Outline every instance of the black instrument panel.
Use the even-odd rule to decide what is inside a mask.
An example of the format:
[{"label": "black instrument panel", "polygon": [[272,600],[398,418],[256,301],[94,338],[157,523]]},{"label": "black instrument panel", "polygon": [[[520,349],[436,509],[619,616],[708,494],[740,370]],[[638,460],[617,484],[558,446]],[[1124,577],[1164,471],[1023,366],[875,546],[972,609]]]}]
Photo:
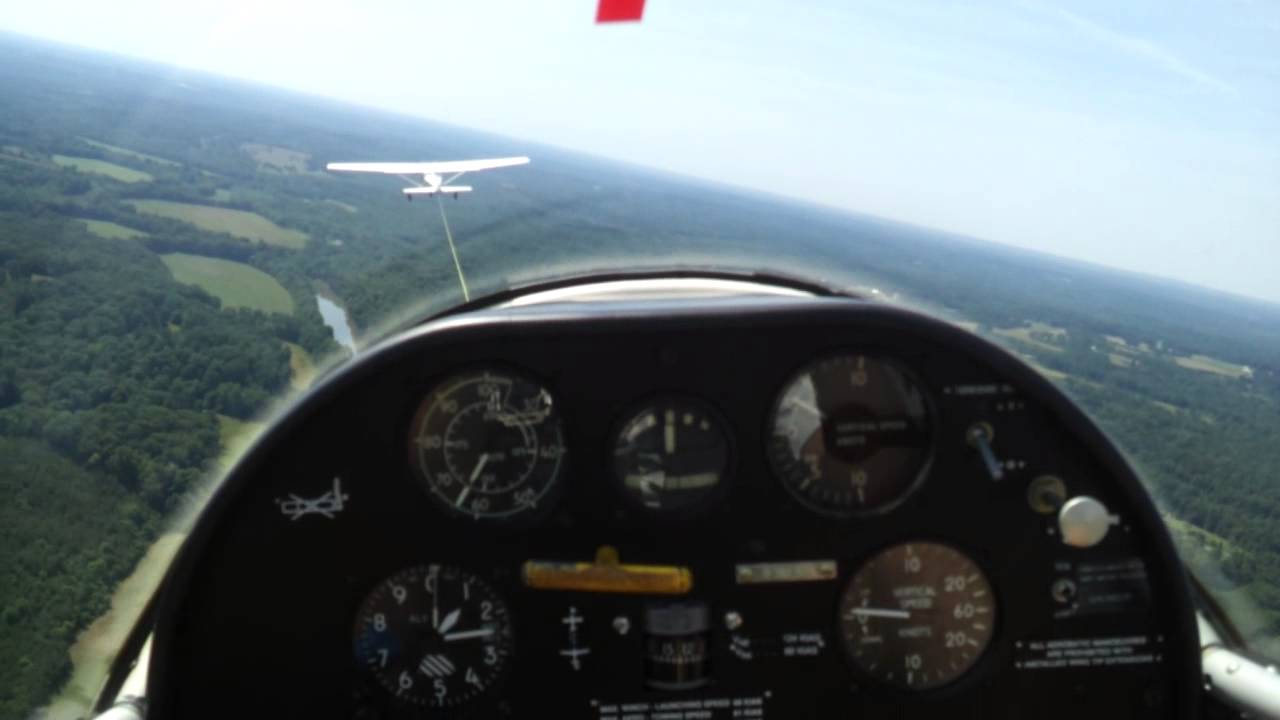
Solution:
[{"label": "black instrument panel", "polygon": [[149,676],[154,711],[161,717],[205,716],[245,710],[289,716],[631,719],[861,717],[1193,717],[1199,691],[1194,615],[1181,567],[1150,500],[1113,448],[1073,405],[1017,359],[963,331],[912,313],[848,299],[741,299],[553,305],[483,310],[425,325],[365,353],[294,406],[238,465],[204,513],[165,586]]}]

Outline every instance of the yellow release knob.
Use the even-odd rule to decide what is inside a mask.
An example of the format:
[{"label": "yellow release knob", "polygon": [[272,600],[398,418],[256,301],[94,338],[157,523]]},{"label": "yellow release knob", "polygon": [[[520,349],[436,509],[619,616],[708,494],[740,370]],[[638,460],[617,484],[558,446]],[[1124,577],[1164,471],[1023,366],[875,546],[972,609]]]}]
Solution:
[{"label": "yellow release knob", "polygon": [[629,594],[683,595],[690,592],[693,586],[693,576],[689,569],[681,566],[624,564],[620,562],[617,550],[611,546],[602,546],[597,550],[595,562],[569,562],[529,560],[524,563],[523,576],[526,586],[534,589]]}]

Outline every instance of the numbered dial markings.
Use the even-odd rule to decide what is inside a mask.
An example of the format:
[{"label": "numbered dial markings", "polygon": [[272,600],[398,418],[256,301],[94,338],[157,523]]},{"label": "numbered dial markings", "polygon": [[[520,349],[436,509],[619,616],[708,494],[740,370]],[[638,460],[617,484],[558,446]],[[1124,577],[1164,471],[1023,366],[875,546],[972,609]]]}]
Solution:
[{"label": "numbered dial markings", "polygon": [[981,569],[969,557],[946,545],[919,541],[895,546],[876,555],[857,570],[843,593],[839,611],[839,622],[846,652],[859,670],[883,683],[910,690],[925,690],[952,683],[973,667],[991,642],[997,612],[991,586]]},{"label": "numbered dial markings", "polygon": [[495,690],[512,654],[512,635],[507,608],[495,590],[480,578],[450,566],[428,565],[406,569],[378,585],[362,602],[354,627],[354,649],[356,661],[387,691],[400,702],[432,708],[460,708]]},{"label": "numbered dial markings", "polygon": [[788,383],[777,402],[770,428],[769,457],[774,473],[790,493],[804,505],[823,514],[844,517],[887,509],[902,500],[919,482],[932,448],[932,425],[924,395],[903,370],[890,362],[859,355],[848,355],[822,360],[808,367]]},{"label": "numbered dial markings", "polygon": [[450,511],[475,518],[505,518],[535,509],[553,487],[559,475],[565,450],[560,420],[550,392],[532,380],[514,374],[495,371],[477,371],[454,376],[433,389],[419,407],[412,425],[409,445],[412,463],[433,500]]},{"label": "numbered dial markings", "polygon": [[684,397],[664,397],[646,405],[630,416],[619,432],[614,446],[614,465],[623,493],[636,504],[655,512],[681,511],[691,509],[713,495],[722,482],[729,460],[729,446],[726,433],[716,416],[699,402]]}]

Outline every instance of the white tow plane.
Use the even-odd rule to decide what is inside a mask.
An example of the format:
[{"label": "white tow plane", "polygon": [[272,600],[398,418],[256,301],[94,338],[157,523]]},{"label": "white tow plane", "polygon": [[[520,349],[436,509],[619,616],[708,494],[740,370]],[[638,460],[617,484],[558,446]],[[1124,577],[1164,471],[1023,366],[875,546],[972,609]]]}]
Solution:
[{"label": "white tow plane", "polygon": [[471,192],[473,187],[465,185],[452,185],[456,180],[466,173],[526,164],[530,162],[529,157],[520,157],[429,162],[349,162],[329,163],[326,168],[331,171],[376,173],[398,176],[413,186],[402,189],[408,200],[412,200],[415,195],[434,195],[440,193],[452,193],[456,199],[458,193]]}]

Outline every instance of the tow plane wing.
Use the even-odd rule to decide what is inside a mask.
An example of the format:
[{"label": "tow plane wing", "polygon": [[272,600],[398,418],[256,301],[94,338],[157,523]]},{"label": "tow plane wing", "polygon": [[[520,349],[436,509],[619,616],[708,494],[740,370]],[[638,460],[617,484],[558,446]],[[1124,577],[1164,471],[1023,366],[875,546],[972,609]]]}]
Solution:
[{"label": "tow plane wing", "polygon": [[402,191],[410,201],[416,195],[432,195],[440,193],[459,193],[472,191],[473,187],[452,184],[465,173],[522,165],[531,162],[527,156],[501,158],[428,162],[347,162],[329,163],[326,168],[331,171],[374,173],[398,176],[412,185]]}]

